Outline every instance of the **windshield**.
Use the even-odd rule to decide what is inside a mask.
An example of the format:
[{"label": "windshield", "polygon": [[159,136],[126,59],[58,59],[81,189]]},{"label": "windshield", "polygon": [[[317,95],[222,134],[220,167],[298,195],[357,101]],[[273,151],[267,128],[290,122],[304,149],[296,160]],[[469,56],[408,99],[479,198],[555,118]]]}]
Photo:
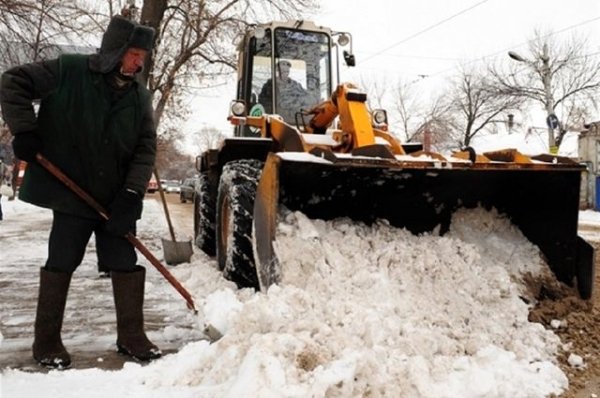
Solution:
[{"label": "windshield", "polygon": [[[266,113],[276,113],[283,117],[286,122],[296,124],[296,113],[308,109],[329,97],[331,92],[330,59],[330,47],[329,36],[324,33],[302,31],[283,28],[276,28],[274,34],[275,45],[271,47],[271,36],[270,31],[263,39],[256,40],[253,61],[253,68],[252,91],[258,94],[258,102]],[[271,48],[274,48],[274,66],[271,59]]]}]

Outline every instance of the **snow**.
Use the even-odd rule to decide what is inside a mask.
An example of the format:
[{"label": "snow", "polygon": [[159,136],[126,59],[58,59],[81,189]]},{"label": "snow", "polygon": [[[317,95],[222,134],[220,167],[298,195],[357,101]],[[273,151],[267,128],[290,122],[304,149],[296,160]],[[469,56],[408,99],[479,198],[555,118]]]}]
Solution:
[{"label": "snow", "polygon": [[[540,129],[535,129],[527,132],[511,133],[504,132],[490,133],[483,130],[474,137],[471,146],[479,153],[509,148],[513,148],[526,155],[536,155],[544,153],[549,153],[548,144],[548,134],[546,130]],[[559,148],[558,155],[567,157],[578,158],[578,143],[579,133],[575,132],[567,132],[564,137]]]},{"label": "snow", "polygon": [[[477,153],[482,153],[512,148],[526,155],[532,156],[549,153],[548,146],[547,131],[535,129],[524,133],[492,132],[480,131],[473,139],[470,145]],[[562,141],[558,151],[558,155],[577,159],[578,155],[578,143],[579,133],[573,132],[567,132]],[[278,154],[282,159],[293,161],[331,163],[324,159],[304,152],[286,152]],[[328,145],[336,146],[330,135],[322,135],[304,134],[303,136],[306,142],[311,144]],[[411,162],[437,162],[441,165],[439,160],[426,154],[421,154],[420,156],[404,155],[396,155],[396,160]],[[468,163],[470,161],[452,157],[449,153],[444,155],[450,163]],[[361,157],[343,153],[335,153],[339,159],[359,158]]]},{"label": "snow", "polygon": [[[45,374],[3,369],[0,377],[1,397],[28,397],[105,397],[107,388],[114,397],[360,397],[542,397],[563,392],[569,387],[567,378],[557,365],[557,355],[563,344],[554,332],[527,320],[529,306],[519,297],[527,294],[521,276],[525,271],[535,275],[549,271],[536,249],[513,225],[497,213],[477,209],[454,214],[449,234],[438,236],[435,232],[417,237],[382,221],[370,227],[343,219],[330,221],[312,220],[297,212],[282,212],[274,245],[283,267],[282,283],[263,293],[235,289],[234,285],[221,277],[215,261],[197,250],[190,263],[171,268],[172,273],[193,296],[200,313],[192,316],[180,300],[171,304],[162,334],[169,340],[197,336],[179,350],[145,366],[130,362],[117,372],[97,369],[54,371]],[[49,228],[50,212],[19,202],[2,200],[5,219],[0,225],[0,234],[7,236],[41,223]],[[26,239],[3,239],[1,270],[12,262],[42,262],[46,255],[46,233],[37,231]],[[153,200],[145,200],[145,212],[139,226],[140,238],[152,248],[160,247],[160,238],[167,234],[162,223],[154,222],[162,216],[160,206]],[[151,291],[171,295],[176,294],[167,282],[146,286]],[[598,213],[583,210],[580,217],[590,223],[600,223]],[[191,323],[192,332],[183,332],[176,323]],[[585,366],[575,353],[571,354],[574,366]],[[202,331],[219,340],[210,343]],[[91,341],[101,336],[84,336]]]},{"label": "snow", "polygon": [[584,210],[579,212],[579,221],[587,224],[596,225],[600,225],[600,212],[598,212],[591,210]]}]

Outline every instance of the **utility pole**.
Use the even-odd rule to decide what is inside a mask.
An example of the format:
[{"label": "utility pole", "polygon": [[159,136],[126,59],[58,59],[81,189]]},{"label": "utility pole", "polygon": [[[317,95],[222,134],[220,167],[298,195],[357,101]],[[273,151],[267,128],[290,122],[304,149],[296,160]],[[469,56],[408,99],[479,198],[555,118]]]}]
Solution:
[{"label": "utility pole", "polygon": [[554,132],[554,124],[553,119],[557,119],[554,113],[554,101],[551,90],[551,73],[549,63],[548,47],[546,43],[544,43],[541,58],[542,62],[541,73],[544,89],[547,120],[550,153],[556,149],[556,144]]},{"label": "utility pole", "polygon": [[542,54],[540,54],[541,66],[535,61],[529,60],[512,51],[508,52],[509,57],[516,61],[525,63],[535,70],[539,71],[542,81],[544,92],[544,101],[547,118],[546,121],[548,132],[548,141],[549,151],[552,153],[557,153],[556,141],[554,131],[558,126],[558,120],[554,112],[554,99],[552,93],[552,76],[549,62],[550,58],[548,52],[548,47],[545,42],[542,49]]}]

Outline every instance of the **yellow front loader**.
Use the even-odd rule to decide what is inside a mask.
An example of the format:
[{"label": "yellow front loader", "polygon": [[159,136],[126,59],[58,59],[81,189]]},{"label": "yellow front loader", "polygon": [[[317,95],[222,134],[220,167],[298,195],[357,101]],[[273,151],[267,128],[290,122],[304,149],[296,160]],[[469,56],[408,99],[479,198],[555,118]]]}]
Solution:
[{"label": "yellow front loader", "polygon": [[[471,150],[448,156],[424,151],[418,146],[402,144],[387,132],[386,112],[368,109],[364,92],[350,83],[335,84],[331,66],[343,58],[350,67],[354,62],[349,35],[303,21],[273,23],[259,26],[248,32],[240,45],[238,97],[232,104],[230,120],[235,126],[235,136],[224,140],[220,148],[203,153],[198,160],[200,175],[194,202],[194,220],[196,244],[210,255],[216,255],[223,273],[239,285],[263,289],[279,281],[282,271],[273,247],[280,206],[300,211],[309,217],[327,220],[345,216],[368,224],[380,218],[417,234],[438,228],[442,234],[448,230],[452,213],[460,207],[473,208],[479,206],[496,209],[510,218],[529,240],[538,246],[558,279],[571,285],[576,283],[581,297],[591,298],[594,273],[594,250],[577,233],[581,173],[584,167],[569,159],[548,155],[532,158],[510,149],[477,155]],[[290,69],[282,74],[281,64]]]}]

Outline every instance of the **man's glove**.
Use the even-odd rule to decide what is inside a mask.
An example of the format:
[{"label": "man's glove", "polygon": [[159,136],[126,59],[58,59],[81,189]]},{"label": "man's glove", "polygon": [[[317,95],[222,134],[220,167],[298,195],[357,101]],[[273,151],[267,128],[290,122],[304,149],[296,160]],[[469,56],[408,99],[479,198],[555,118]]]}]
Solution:
[{"label": "man's glove", "polygon": [[123,189],[116,196],[110,207],[111,214],[105,225],[106,231],[114,235],[123,236],[134,229],[136,220],[141,216],[142,208],[142,198],[134,191],[127,189]]},{"label": "man's glove", "polygon": [[19,159],[27,162],[31,162],[36,160],[36,154],[41,151],[43,145],[41,140],[35,131],[30,131],[26,132],[22,132],[14,135],[12,145],[15,156]]}]

